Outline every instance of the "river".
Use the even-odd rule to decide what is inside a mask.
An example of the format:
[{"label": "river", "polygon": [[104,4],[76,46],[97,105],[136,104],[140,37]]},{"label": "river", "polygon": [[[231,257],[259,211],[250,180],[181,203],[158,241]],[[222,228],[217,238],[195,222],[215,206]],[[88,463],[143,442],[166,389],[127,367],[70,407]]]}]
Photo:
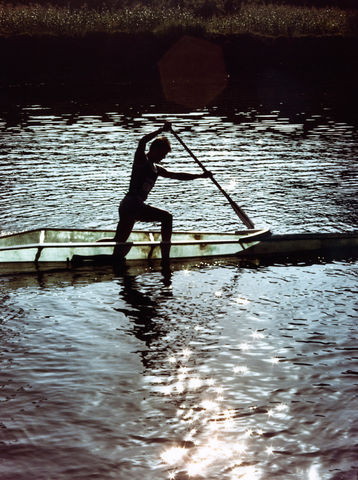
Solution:
[{"label": "river", "polygon": [[[0,276],[1,317],[0,384],[0,480],[178,479],[267,480],[356,480],[358,473],[357,450],[358,437],[357,414],[358,337],[357,322],[357,264],[355,260],[248,267],[241,266],[233,260],[191,263],[173,268],[169,281],[154,266],[132,267],[123,275],[104,267]],[[127,188],[133,154],[138,140],[168,119],[185,142],[259,227],[269,227],[274,233],[352,231],[357,226],[357,122],[327,104],[305,109],[299,105],[289,109],[280,101],[272,109],[262,105],[239,105],[234,102],[190,112],[149,103],[131,106],[114,103],[102,107],[72,103],[56,105],[25,103],[1,116],[0,226],[2,233],[44,227],[115,228],[118,204]],[[231,231],[242,227],[232,210],[208,178],[185,183],[161,178],[149,198],[151,204],[172,210],[176,229]],[[175,139],[171,138],[173,150],[162,165],[170,170],[197,172],[198,168]]]}]

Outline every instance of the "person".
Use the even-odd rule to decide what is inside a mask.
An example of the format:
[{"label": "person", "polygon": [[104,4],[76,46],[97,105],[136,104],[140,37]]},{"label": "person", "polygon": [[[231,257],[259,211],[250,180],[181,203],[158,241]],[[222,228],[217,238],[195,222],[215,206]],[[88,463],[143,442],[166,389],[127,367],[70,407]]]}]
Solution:
[{"label": "person", "polygon": [[[166,122],[164,126],[153,132],[144,136],[139,142],[135,153],[128,193],[124,197],[119,206],[119,221],[114,239],[118,243],[126,242],[133,228],[136,221],[153,222],[161,222],[161,252],[163,261],[169,260],[170,246],[172,231],[172,214],[165,210],[149,205],[145,203],[150,192],[154,186],[158,177],[162,177],[179,180],[191,180],[210,177],[211,172],[207,171],[199,174],[191,173],[169,171],[160,165],[162,161],[171,150],[171,146],[169,140],[165,137],[157,137],[164,132],[171,132],[171,122]],[[116,245],[113,254],[116,260],[123,259],[130,249],[130,246]],[[147,144],[154,139],[155,139],[150,145],[148,153],[145,152]]]}]

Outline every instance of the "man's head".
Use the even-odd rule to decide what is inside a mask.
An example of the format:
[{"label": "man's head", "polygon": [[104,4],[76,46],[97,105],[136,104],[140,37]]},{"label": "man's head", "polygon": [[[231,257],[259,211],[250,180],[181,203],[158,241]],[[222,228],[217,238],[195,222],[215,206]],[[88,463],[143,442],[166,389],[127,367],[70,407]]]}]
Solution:
[{"label": "man's head", "polygon": [[165,137],[159,137],[152,142],[150,146],[148,155],[151,161],[156,163],[160,163],[171,150],[171,146],[169,140]]}]

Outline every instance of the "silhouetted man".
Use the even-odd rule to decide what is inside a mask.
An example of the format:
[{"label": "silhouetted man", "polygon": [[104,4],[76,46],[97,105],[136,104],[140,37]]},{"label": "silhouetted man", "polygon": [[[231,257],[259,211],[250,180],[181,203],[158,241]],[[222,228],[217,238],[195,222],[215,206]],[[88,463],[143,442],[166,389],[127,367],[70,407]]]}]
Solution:
[{"label": "silhouetted man", "polygon": [[[199,174],[168,171],[160,165],[161,162],[171,150],[171,146],[169,140],[165,137],[156,138],[151,144],[148,153],[145,152],[146,144],[162,133],[171,131],[171,124],[167,121],[163,127],[151,133],[146,135],[140,140],[135,154],[129,188],[128,192],[120,203],[119,210],[120,219],[116,230],[115,239],[116,242],[126,242],[133,228],[136,221],[153,222],[161,222],[161,234],[162,238],[161,251],[163,260],[169,260],[170,244],[172,232],[172,214],[168,211],[151,206],[145,203],[148,195],[154,186],[158,176],[179,180],[193,180],[199,178],[205,178],[211,175],[209,171]],[[114,250],[114,255],[116,259],[123,258],[128,252],[131,247],[116,246]]]}]

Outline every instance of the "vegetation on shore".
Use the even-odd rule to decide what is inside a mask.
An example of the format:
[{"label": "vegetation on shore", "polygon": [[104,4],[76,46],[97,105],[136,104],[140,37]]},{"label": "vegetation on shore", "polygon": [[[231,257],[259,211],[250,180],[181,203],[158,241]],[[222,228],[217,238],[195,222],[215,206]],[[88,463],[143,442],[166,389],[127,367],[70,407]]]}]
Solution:
[{"label": "vegetation on shore", "polygon": [[114,2],[100,3],[96,6],[83,5],[75,7],[37,3],[31,3],[27,5],[0,3],[0,36],[24,35],[39,36],[45,35],[79,37],[98,32],[110,34],[117,33],[152,33],[158,35],[181,33],[212,35],[227,35],[250,34],[272,37],[329,36],[358,36],[358,12],[334,7],[312,7],[280,3],[264,3],[257,0],[236,1],[222,0],[195,2],[171,2],[163,0],[157,0],[146,4],[142,3]]}]

